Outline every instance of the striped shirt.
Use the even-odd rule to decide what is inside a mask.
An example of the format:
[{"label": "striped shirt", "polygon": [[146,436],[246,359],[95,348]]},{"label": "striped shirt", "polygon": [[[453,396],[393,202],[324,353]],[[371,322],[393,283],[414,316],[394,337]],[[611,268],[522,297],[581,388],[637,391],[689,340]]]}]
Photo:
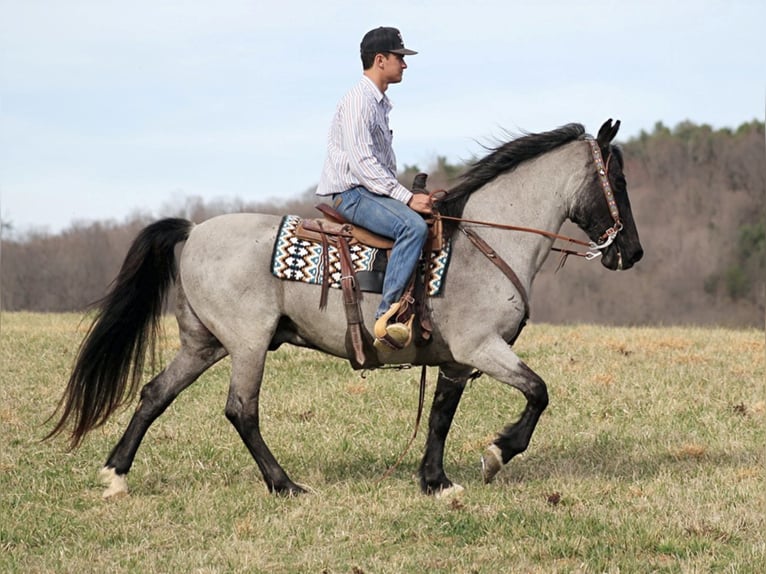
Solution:
[{"label": "striped shirt", "polygon": [[328,139],[328,152],[316,193],[323,196],[339,193],[360,185],[373,193],[392,197],[406,204],[412,196],[411,192],[396,180],[396,160],[392,145],[392,133],[389,128],[388,115],[392,107],[389,100],[368,77],[364,76],[341,100],[331,123]]}]

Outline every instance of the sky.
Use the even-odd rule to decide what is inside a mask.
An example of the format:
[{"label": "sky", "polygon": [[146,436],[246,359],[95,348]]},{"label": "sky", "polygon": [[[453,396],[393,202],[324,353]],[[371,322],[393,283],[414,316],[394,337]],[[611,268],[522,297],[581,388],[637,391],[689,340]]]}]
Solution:
[{"label": "sky", "polygon": [[766,106],[766,4],[763,0],[695,1],[460,0],[363,2],[357,1],[187,0],[0,0],[0,218],[12,235],[29,231],[57,233],[76,223],[125,220],[136,212],[161,217],[187,199],[259,202],[292,200],[317,184],[324,157],[328,127],[338,100],[361,76],[359,43],[366,30],[383,25],[399,27],[407,47],[420,52],[408,58],[403,82],[387,90],[394,106],[390,119],[399,167],[416,166],[426,170],[440,155],[457,164],[483,154],[483,146],[523,131],[546,131],[570,122],[581,122],[591,134],[609,117],[622,120],[621,141],[652,130],[658,121],[670,127],[687,120],[721,129],[764,117]]}]

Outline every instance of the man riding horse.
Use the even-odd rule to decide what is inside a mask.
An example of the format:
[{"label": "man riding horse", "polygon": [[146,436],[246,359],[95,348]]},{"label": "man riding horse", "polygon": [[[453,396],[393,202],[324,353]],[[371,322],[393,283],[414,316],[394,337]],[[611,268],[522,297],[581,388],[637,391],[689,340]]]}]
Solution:
[{"label": "man riding horse", "polygon": [[392,145],[392,132],[389,127],[389,113],[392,106],[385,93],[389,85],[401,82],[406,65],[404,57],[418,53],[405,47],[400,33],[396,28],[380,27],[370,31],[363,37],[360,48],[364,76],[339,102],[329,130],[327,154],[316,193],[321,196],[330,196],[335,209],[347,220],[394,240],[382,290],[382,299],[375,314],[376,322],[375,333],[386,334],[376,337],[375,346],[380,350],[400,347],[410,339],[410,327],[397,321],[388,324],[414,271],[426,240],[428,229],[421,214],[430,214],[432,210],[431,198],[426,194],[414,194],[396,180],[396,160]]}]

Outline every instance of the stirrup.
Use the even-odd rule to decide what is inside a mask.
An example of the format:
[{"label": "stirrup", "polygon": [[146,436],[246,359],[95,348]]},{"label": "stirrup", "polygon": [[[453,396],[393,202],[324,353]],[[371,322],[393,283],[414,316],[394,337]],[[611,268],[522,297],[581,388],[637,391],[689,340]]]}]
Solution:
[{"label": "stirrup", "polygon": [[412,340],[412,326],[414,315],[412,315],[406,323],[396,323],[388,324],[389,320],[397,314],[402,302],[395,302],[386,313],[376,320],[374,328],[374,337],[375,335],[374,347],[380,351],[393,351],[400,350],[408,346]]}]

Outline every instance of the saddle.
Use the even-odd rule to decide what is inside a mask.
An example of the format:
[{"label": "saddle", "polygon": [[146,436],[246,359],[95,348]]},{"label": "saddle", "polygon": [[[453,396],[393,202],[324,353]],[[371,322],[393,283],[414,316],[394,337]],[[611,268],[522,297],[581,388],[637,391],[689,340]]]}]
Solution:
[{"label": "saddle", "polygon": [[[323,279],[319,305],[321,310],[326,307],[330,281],[328,248],[331,244],[338,250],[341,264],[341,286],[347,323],[346,346],[353,369],[368,369],[381,366],[372,337],[365,327],[360,305],[362,291],[353,266],[349,246],[359,244],[387,251],[392,248],[394,241],[347,221],[332,207],[326,204],[320,204],[315,207],[323,214],[324,218],[304,219],[297,225],[296,234],[299,238],[322,244]],[[388,315],[398,323],[408,324],[411,333],[416,330],[415,344],[421,346],[430,342],[432,327],[427,305],[427,293],[423,263],[428,263],[434,252],[439,251],[443,245],[442,227],[440,218],[426,219],[429,226],[429,235],[424,246],[423,257],[400,301],[394,304]],[[413,193],[425,193],[425,174],[418,174],[412,188]],[[392,349],[399,349],[399,345],[391,344]],[[410,344],[409,339],[401,348]],[[414,323],[418,329],[412,329]]]},{"label": "saddle", "polygon": [[300,238],[316,242],[321,242],[323,236],[327,236],[329,241],[336,243],[338,237],[343,237],[350,245],[361,244],[380,249],[390,250],[394,243],[391,239],[378,235],[362,227],[349,223],[333,208],[325,203],[314,206],[323,214],[325,218],[311,219],[303,219],[299,224],[295,234]]}]

